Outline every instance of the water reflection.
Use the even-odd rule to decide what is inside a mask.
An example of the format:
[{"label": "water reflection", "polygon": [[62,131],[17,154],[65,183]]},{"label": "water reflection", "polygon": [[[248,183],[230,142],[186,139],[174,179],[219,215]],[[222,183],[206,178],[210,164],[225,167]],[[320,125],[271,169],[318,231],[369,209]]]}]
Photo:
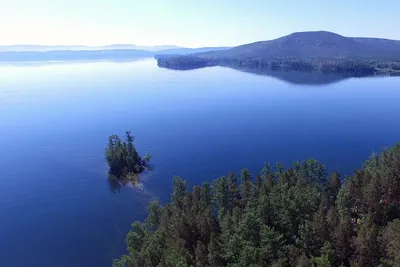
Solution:
[{"label": "water reflection", "polygon": [[256,68],[242,68],[228,67],[236,70],[243,72],[259,75],[272,77],[291,84],[300,85],[317,85],[315,86],[323,85],[334,84],[345,80],[351,78],[350,76],[342,76],[334,74],[324,74],[317,72],[310,72],[288,71],[275,71],[266,69]]},{"label": "water reflection", "polygon": [[[364,76],[344,75],[332,73],[323,73],[315,71],[306,71],[284,70],[274,70],[263,68],[240,67],[236,66],[232,66],[221,66],[220,67],[232,69],[242,72],[263,76],[267,76],[272,77],[290,84],[297,85],[317,86],[333,84],[344,81],[351,78],[379,77],[386,76],[399,76],[400,73],[395,73],[383,75],[374,75],[370,76],[366,75]],[[188,71],[193,70],[213,67],[214,66],[198,67],[186,67],[176,66],[170,67],[160,66],[158,63],[158,67],[176,71]]]},{"label": "water reflection", "polygon": [[[145,60],[129,64],[98,63],[84,64],[71,62],[45,67],[0,68],[0,168],[2,172],[0,179],[0,207],[1,215],[0,246],[2,250],[1,266],[54,266],[55,261],[59,267],[80,266],[111,267],[111,258],[119,257],[125,250],[124,240],[132,222],[146,219],[148,202],[155,198],[163,202],[169,201],[172,185],[171,178],[178,174],[188,181],[189,185],[201,184],[204,180],[213,179],[232,171],[238,173],[244,166],[256,174],[264,162],[289,164],[293,161],[313,157],[326,164],[329,169],[348,174],[373,152],[399,141],[400,131],[399,78],[373,79],[351,79],[319,90],[284,84],[268,77],[241,73],[218,67],[185,73],[168,71],[157,68],[154,60]],[[133,188],[108,179],[105,170],[104,149],[109,133],[121,133],[130,128],[138,138],[138,151],[153,153],[155,169],[150,175],[142,175],[138,186]],[[26,239],[32,244],[26,247]],[[109,193],[112,188],[117,194]],[[287,76],[291,73],[279,73]]]},{"label": "water reflection", "polygon": [[149,174],[150,172],[151,171],[146,171],[141,174],[130,175],[127,177],[118,177],[114,175],[109,172],[107,178],[107,180],[110,192],[115,194],[116,193],[120,193],[121,189],[126,186],[130,187],[141,188],[142,184],[141,180],[144,176]]},{"label": "water reflection", "polygon": [[115,176],[111,174],[108,174],[108,179],[107,179],[110,192],[115,193],[119,193],[123,185],[119,179]]}]

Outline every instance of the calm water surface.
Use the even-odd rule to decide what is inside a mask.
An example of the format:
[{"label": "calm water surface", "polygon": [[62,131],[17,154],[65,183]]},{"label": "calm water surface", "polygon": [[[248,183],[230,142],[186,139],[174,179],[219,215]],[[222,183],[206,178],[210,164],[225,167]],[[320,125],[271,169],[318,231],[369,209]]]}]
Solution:
[{"label": "calm water surface", "polygon": [[[125,63],[106,62],[41,64],[0,65],[0,266],[9,267],[18,266],[64,267],[111,266],[111,258],[119,256],[124,250],[124,239],[132,221],[145,217],[147,203],[153,199],[169,200],[172,176],[180,175],[192,185],[247,167],[254,173],[260,170],[264,162],[289,164],[293,161],[313,157],[325,163],[329,169],[348,174],[373,152],[400,141],[400,78],[375,78],[338,80],[337,78],[284,74],[265,76],[219,67],[183,72],[179,72],[158,68],[154,59]],[[111,193],[107,184],[104,151],[109,134],[120,134],[129,129],[135,134],[138,151],[152,153],[155,172],[142,178],[144,189],[124,188],[117,194]]]}]

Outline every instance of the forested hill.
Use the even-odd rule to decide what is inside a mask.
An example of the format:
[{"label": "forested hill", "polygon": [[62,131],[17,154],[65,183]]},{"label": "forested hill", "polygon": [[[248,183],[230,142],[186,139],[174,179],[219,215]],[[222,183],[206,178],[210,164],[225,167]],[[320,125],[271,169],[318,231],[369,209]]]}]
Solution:
[{"label": "forested hill", "polygon": [[279,164],[274,170],[267,164],[259,174],[252,176],[248,170],[244,169],[238,178],[233,172],[216,180],[211,184],[205,183],[188,191],[188,184],[179,177],[174,177],[171,202],[165,205],[153,201],[149,206],[149,215],[145,223],[135,222],[126,238],[127,254],[114,262],[114,266],[145,267],[241,267],[331,267],[335,266],[354,267],[400,267],[400,144],[391,149],[383,151],[380,155],[373,155],[365,164],[363,168],[357,171],[343,183],[336,172],[328,174],[323,165],[312,159],[301,162],[296,162],[288,169]]},{"label": "forested hill", "polygon": [[266,59],[287,58],[305,59],[326,58],[348,58],[365,59],[388,60],[400,60],[400,41],[371,38],[359,38],[345,37],[335,33],[324,31],[317,31],[313,32],[297,32],[274,40],[257,42],[243,45],[222,51],[215,51],[195,54],[200,57],[213,58],[257,59],[260,58]]},{"label": "forested hill", "polygon": [[344,76],[368,76],[378,74],[398,75],[400,71],[400,41],[372,38],[361,38],[345,37],[334,33],[323,31],[315,32],[298,32],[274,40],[258,42],[239,46],[225,50],[191,54],[189,56],[161,57],[157,58],[159,67],[178,69],[190,69],[197,68],[199,60],[204,62],[200,65],[209,66],[218,65],[239,68],[249,68],[264,69],[274,71],[314,71],[324,73],[332,73]]}]

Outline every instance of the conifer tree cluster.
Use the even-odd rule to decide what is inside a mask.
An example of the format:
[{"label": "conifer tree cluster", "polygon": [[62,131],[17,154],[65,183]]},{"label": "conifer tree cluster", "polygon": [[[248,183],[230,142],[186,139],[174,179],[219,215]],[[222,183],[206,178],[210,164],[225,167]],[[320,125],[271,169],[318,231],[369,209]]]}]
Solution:
[{"label": "conifer tree cluster", "polygon": [[233,172],[216,180],[211,184],[205,182],[200,186],[195,186],[189,192],[187,182],[178,177],[173,178],[173,190],[170,203],[163,205],[153,201],[149,206],[149,215],[145,222],[135,222],[126,238],[127,254],[120,259],[114,261],[114,266],[161,267],[220,267],[224,266],[239,267],[274,266],[302,267],[311,266],[323,267],[332,266],[373,267],[400,266],[400,144],[377,155],[373,155],[365,163],[362,169],[356,171],[342,183],[339,174],[335,172],[328,174],[323,165],[312,159],[294,163],[290,169],[278,164],[274,171],[267,163],[260,173],[253,177],[247,169],[242,170],[238,178]]}]

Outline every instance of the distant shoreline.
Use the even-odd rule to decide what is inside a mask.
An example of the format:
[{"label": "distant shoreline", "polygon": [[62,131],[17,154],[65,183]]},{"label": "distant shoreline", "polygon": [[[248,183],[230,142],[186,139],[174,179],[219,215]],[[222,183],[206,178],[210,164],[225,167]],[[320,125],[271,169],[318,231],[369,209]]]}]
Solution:
[{"label": "distant shoreline", "polygon": [[52,64],[73,63],[86,63],[105,62],[126,63],[132,62],[140,60],[146,60],[153,59],[150,57],[134,57],[136,58],[118,59],[71,59],[49,60],[45,60],[47,59],[39,60],[31,60],[9,61],[1,61],[0,59],[0,65],[9,65],[7,64],[13,65],[22,64],[20,65],[27,64]]},{"label": "distant shoreline", "polygon": [[126,60],[140,58],[149,58],[153,57],[153,53],[147,51],[129,50],[100,50],[96,51],[58,51],[36,52],[0,52],[0,62],[27,62],[50,61],[74,61],[97,60]]},{"label": "distant shoreline", "polygon": [[400,63],[395,61],[386,61],[355,59],[341,59],[334,58],[328,59],[324,58],[306,59],[285,58],[267,59],[251,59],[247,60],[218,58],[204,58],[188,55],[190,56],[156,56],[158,66],[164,68],[176,70],[189,70],[216,66],[229,67],[237,69],[243,69],[269,71],[288,71],[311,72],[317,72],[323,74],[333,74],[352,77],[364,77],[381,75],[386,76],[396,76],[400,75]]},{"label": "distant shoreline", "polygon": [[229,48],[225,47],[204,47],[202,48],[182,48],[168,49],[156,51],[132,49],[117,49],[95,50],[63,50],[41,51],[0,51],[0,62],[20,62],[27,61],[25,62],[40,61],[65,61],[88,60],[126,60],[140,58],[153,58],[156,54],[167,55],[175,54],[184,55],[194,53],[214,51],[220,51]]}]

